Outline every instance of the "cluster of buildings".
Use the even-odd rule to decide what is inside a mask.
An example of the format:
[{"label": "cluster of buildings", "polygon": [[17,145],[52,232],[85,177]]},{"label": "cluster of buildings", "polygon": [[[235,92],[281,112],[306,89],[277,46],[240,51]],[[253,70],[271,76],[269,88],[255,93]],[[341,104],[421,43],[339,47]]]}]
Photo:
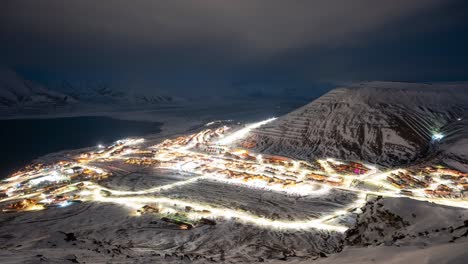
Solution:
[{"label": "cluster of buildings", "polygon": [[285,157],[277,156],[265,156],[262,158],[262,162],[267,164],[271,164],[275,165],[289,168],[294,166],[293,161],[290,159]]},{"label": "cluster of buildings", "polygon": [[239,149],[231,152],[227,150],[224,155],[227,158],[239,160],[243,160],[250,161],[254,162],[257,161],[257,157],[254,156],[250,154],[247,150]]},{"label": "cluster of buildings", "polygon": [[128,164],[129,164],[145,166],[158,166],[160,163],[160,161],[155,159],[149,158],[129,158],[124,161]]},{"label": "cluster of buildings", "polygon": [[412,194],[411,190],[418,189],[424,190],[424,194],[429,197],[450,198],[464,198],[468,197],[468,174],[453,169],[449,169],[438,166],[428,166],[421,168],[409,169],[395,173],[391,173],[386,180],[399,189],[404,189],[404,194]]},{"label": "cluster of buildings", "polygon": [[160,143],[152,147],[157,149],[172,148],[172,149],[184,147],[194,147],[198,145],[199,147],[208,149],[214,152],[218,151],[222,151],[222,149],[210,148],[206,146],[201,146],[211,141],[218,138],[224,137],[225,133],[229,130],[229,127],[224,126],[216,129],[206,129],[194,134],[189,135],[185,136],[180,136],[174,139],[167,139]]},{"label": "cluster of buildings", "polygon": [[[217,130],[207,129],[200,132],[186,136],[181,136],[171,140],[166,140],[154,147],[158,149],[157,153],[152,159],[157,160],[153,162],[164,168],[171,168],[201,174],[221,175],[227,179],[240,180],[245,183],[256,182],[254,183],[264,182],[266,186],[277,185],[275,186],[289,187],[309,180],[335,186],[341,186],[345,183],[342,176],[355,175],[362,175],[367,173],[371,170],[359,162],[328,162],[327,166],[334,171],[333,175],[328,175],[319,161],[308,162],[304,161],[295,161],[289,158],[275,155],[255,155],[244,149],[232,148],[216,143],[218,139],[224,136],[225,129]],[[148,159],[127,159],[127,163],[146,165],[152,164]]]},{"label": "cluster of buildings", "polygon": [[[161,208],[161,205],[155,204],[157,205],[145,205],[141,208],[136,211],[137,215],[156,215],[160,216],[162,221],[176,226],[182,230],[186,230],[191,229],[198,226],[207,225],[216,225],[216,221],[207,217],[212,213],[208,210],[195,210],[189,206],[185,206],[184,211],[174,211],[174,209],[168,212]],[[202,216],[195,219],[189,217],[189,214],[194,214]]]},{"label": "cluster of buildings", "polygon": [[0,197],[1,201],[11,201],[2,206],[2,211],[9,212],[46,209],[52,207],[63,207],[80,202],[80,193],[85,187],[84,182],[90,181],[97,182],[107,179],[111,174],[101,169],[88,166],[83,166],[73,162],[65,161],[61,161],[53,164],[39,164],[27,167],[27,169],[14,174],[15,176],[5,180],[0,189]]},{"label": "cluster of buildings", "polygon": [[232,179],[240,179],[245,182],[253,181],[256,180],[266,182],[266,183],[271,185],[275,184],[280,185],[283,187],[293,186],[297,184],[298,182],[294,180],[290,179],[283,179],[275,177],[269,177],[264,175],[254,174],[250,174],[245,172],[241,172],[229,170],[224,170],[219,172],[219,173],[227,176],[227,178]]},{"label": "cluster of buildings", "polygon": [[325,183],[331,185],[338,185],[338,186],[343,184],[344,180],[342,177],[333,176],[329,176],[321,174],[314,173],[310,173],[307,175],[307,179],[318,182]]},{"label": "cluster of buildings", "polygon": [[401,171],[397,173],[392,173],[387,177],[387,181],[388,181],[394,186],[401,189],[416,188],[427,188],[431,182],[433,180],[429,177],[420,177]]},{"label": "cluster of buildings", "polygon": [[206,144],[198,143],[195,145],[195,149],[209,154],[223,154],[227,152],[228,148],[224,146],[215,144]]},{"label": "cluster of buildings", "polygon": [[324,170],[323,166],[317,161],[315,160],[311,162],[300,161],[299,164],[299,166],[301,169],[313,171],[324,171]]},{"label": "cluster of buildings", "polygon": [[448,198],[453,197],[455,194],[454,189],[449,187],[448,186],[444,184],[440,184],[434,189],[426,189],[425,192],[427,195],[439,197]]},{"label": "cluster of buildings", "polygon": [[125,139],[123,140],[119,140],[112,144],[106,147],[106,146],[99,145],[95,151],[87,152],[81,154],[77,157],[76,161],[82,163],[87,163],[91,161],[111,159],[117,157],[133,153],[137,153],[148,156],[151,150],[140,153],[140,150],[133,145],[140,143],[144,141],[143,139]]},{"label": "cluster of buildings", "polygon": [[447,168],[440,166],[425,166],[427,167],[420,168],[418,169],[422,172],[420,173],[435,174],[446,175],[456,177],[468,177],[468,173],[464,173],[460,171],[453,169]]},{"label": "cluster of buildings", "polygon": [[33,199],[24,199],[19,201],[11,203],[3,208],[2,211],[3,212],[11,212],[22,211],[33,210],[37,208],[37,201]]},{"label": "cluster of buildings", "polygon": [[330,166],[336,173],[341,174],[352,175],[350,174],[361,175],[368,173],[370,169],[363,165],[363,164],[356,162],[351,162],[353,161],[347,162],[332,162],[328,161],[328,166]]}]

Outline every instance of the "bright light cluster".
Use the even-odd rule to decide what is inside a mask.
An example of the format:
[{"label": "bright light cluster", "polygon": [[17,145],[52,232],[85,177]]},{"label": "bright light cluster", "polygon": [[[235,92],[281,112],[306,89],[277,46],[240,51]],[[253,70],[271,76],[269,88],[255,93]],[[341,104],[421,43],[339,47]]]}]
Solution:
[{"label": "bright light cluster", "polygon": [[444,138],[444,135],[441,133],[434,133],[432,136],[432,140],[437,141],[439,141]]}]

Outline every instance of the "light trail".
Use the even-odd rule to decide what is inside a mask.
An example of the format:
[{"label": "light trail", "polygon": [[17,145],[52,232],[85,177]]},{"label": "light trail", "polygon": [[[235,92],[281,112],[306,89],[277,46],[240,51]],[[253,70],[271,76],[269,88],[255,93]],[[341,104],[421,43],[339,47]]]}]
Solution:
[{"label": "light trail", "polygon": [[224,145],[228,145],[232,143],[245,137],[251,130],[259,127],[273,121],[278,118],[271,118],[266,120],[251,124],[246,126],[246,127],[239,130],[235,132],[230,135],[223,138],[216,142],[217,144]]},{"label": "light trail", "polygon": [[[218,182],[233,184],[239,186],[243,186],[255,189],[266,191],[271,191],[293,195],[304,196],[322,196],[327,194],[331,190],[331,186],[316,184],[316,186],[310,184],[304,184],[288,187],[284,187],[279,184],[268,185],[265,181],[256,180],[252,180],[247,182],[241,179],[230,179],[226,178],[222,175],[219,175],[219,177],[207,177],[207,179]],[[315,188],[319,185],[319,189]]]},{"label": "light trail", "polygon": [[99,186],[101,189],[109,192],[116,196],[133,195],[138,195],[149,194],[167,190],[177,187],[185,185],[196,182],[202,179],[207,179],[211,177],[209,176],[198,176],[187,179],[189,180],[180,181],[170,184],[160,186],[144,190],[136,191],[124,191],[114,190]]},{"label": "light trail", "polygon": [[[219,208],[208,205],[177,199],[162,197],[103,197],[99,192],[99,187],[93,194],[92,200],[100,202],[119,204],[136,210],[147,204],[158,203],[171,205],[176,204],[180,205],[182,208],[188,206],[196,210],[209,210],[211,216],[216,218],[235,219],[240,221],[258,226],[279,229],[288,229],[301,230],[314,228],[315,229],[339,232],[343,232],[349,229],[345,226],[335,225],[323,223],[323,219],[316,219],[308,221],[296,221],[274,220],[257,216],[246,212],[225,208]],[[196,213],[192,213],[192,217],[197,218],[203,217],[201,215],[197,215]]]}]

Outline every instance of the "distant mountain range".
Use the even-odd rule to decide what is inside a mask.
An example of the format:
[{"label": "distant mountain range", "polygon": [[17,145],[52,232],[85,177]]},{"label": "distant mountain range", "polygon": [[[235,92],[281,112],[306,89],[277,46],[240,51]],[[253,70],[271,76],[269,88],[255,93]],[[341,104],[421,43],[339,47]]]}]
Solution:
[{"label": "distant mountain range", "polygon": [[25,79],[17,73],[8,69],[0,69],[0,113],[36,111],[48,112],[52,109],[59,110],[57,109],[79,110],[86,107],[93,106],[93,108],[106,107],[141,107],[156,106],[176,103],[177,100],[169,96],[144,94],[124,91],[113,88],[106,84],[86,82],[78,83],[63,82],[59,85],[52,87],[47,87]]},{"label": "distant mountain range", "polygon": [[73,103],[77,103],[77,100],[70,96],[61,92],[53,91],[43,86],[24,79],[12,70],[0,70],[0,108],[27,107],[41,105],[61,105]]},{"label": "distant mountain range", "polygon": [[153,95],[144,94],[124,91],[112,88],[110,85],[103,83],[84,82],[76,83],[72,83],[64,81],[59,85],[54,88],[54,89],[68,94],[79,100],[84,101],[97,103],[116,104],[161,104],[172,103],[176,100],[171,96]]},{"label": "distant mountain range", "polygon": [[[367,82],[333,90],[314,101],[266,125],[256,129],[248,141],[255,142],[257,150],[305,159],[330,157],[351,160],[361,160],[383,165],[401,165],[426,157],[438,149],[446,148],[452,153],[460,152],[457,146],[467,146],[468,125],[466,121],[468,110],[468,84],[450,85],[437,85],[383,82]],[[467,149],[464,155],[468,155]]]}]

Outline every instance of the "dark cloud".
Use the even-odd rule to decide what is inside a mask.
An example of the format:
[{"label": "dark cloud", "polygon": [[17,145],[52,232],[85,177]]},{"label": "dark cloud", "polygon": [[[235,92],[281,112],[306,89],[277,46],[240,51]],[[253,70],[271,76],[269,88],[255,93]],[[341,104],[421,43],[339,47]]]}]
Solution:
[{"label": "dark cloud", "polygon": [[399,0],[385,1],[363,0],[348,1],[334,0],[309,1],[255,0],[224,1],[214,0],[142,1],[100,1],[90,0],[72,1],[50,0],[36,1],[11,0],[3,2],[2,21],[4,30],[44,36],[57,41],[71,41],[80,43],[85,46],[94,43],[113,45],[136,45],[158,47],[195,46],[201,43],[223,42],[228,48],[261,52],[295,48],[313,44],[318,45],[354,41],[356,34],[368,32],[386,24],[427,9],[436,8],[448,0]]},{"label": "dark cloud", "polygon": [[[388,48],[397,55],[402,52],[386,46],[381,40],[402,46],[398,41],[411,39],[412,35],[431,34],[451,27],[452,20],[447,20],[462,1],[448,0],[390,0],[386,1],[364,0],[345,1],[339,0],[232,0],[186,0],[158,1],[126,0],[104,1],[88,0],[74,1],[52,0],[3,0],[0,9],[0,39],[1,55],[6,63],[49,78],[53,75],[63,78],[104,78],[153,83],[163,86],[187,86],[191,81],[201,86],[231,87],[240,84],[250,87],[257,85],[266,86],[274,82],[287,83],[294,79],[306,86],[308,80],[359,78],[374,78],[386,75],[378,72],[381,66],[378,60],[392,60],[384,54],[376,54],[376,47]],[[356,62],[356,53],[364,56],[369,63]],[[354,74],[348,73],[350,67],[362,67],[365,71],[354,70]],[[403,62],[401,60],[388,64],[397,66]],[[458,17],[454,20],[459,24],[462,18]],[[375,54],[377,58],[370,58],[368,54]],[[277,75],[285,76],[279,81]]]}]

